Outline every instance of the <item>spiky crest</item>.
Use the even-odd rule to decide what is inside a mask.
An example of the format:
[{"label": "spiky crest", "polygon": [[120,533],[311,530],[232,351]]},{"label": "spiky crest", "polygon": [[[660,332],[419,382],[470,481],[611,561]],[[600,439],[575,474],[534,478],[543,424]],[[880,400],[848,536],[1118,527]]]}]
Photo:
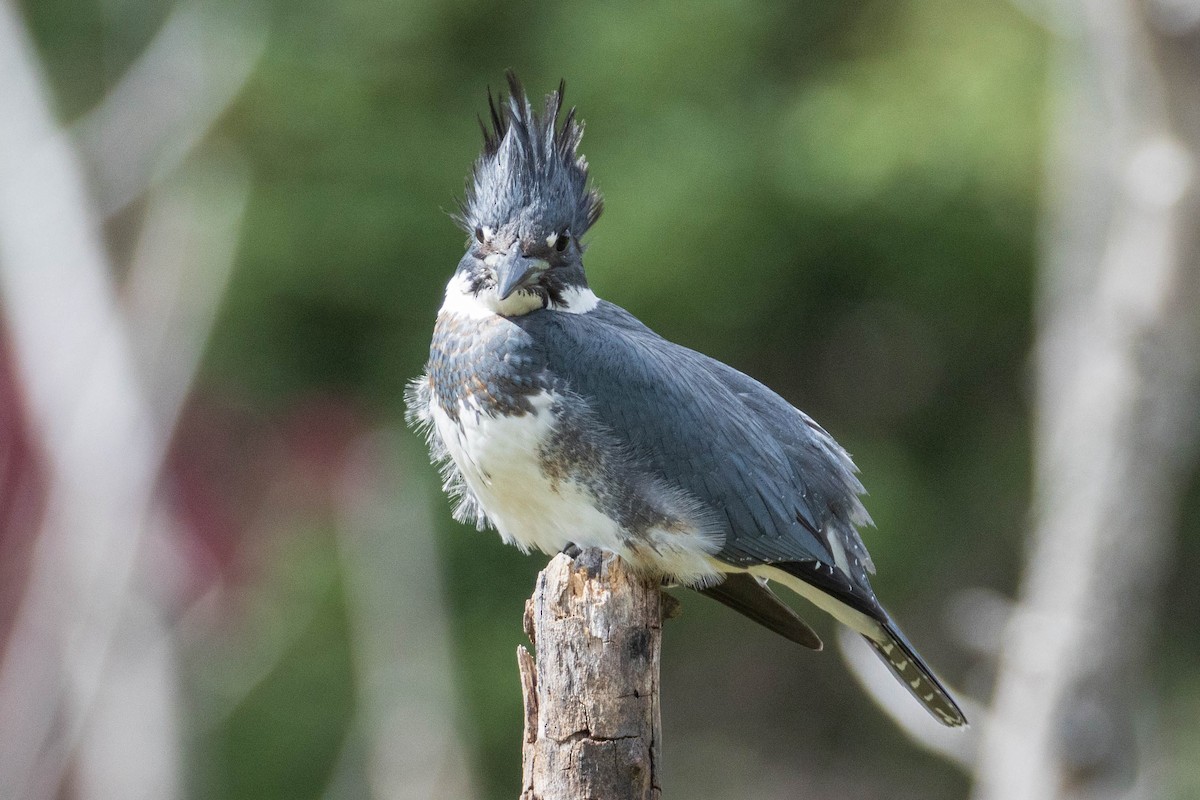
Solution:
[{"label": "spiky crest", "polygon": [[519,80],[511,70],[506,73],[510,93],[507,99],[496,99],[488,89],[490,125],[481,118],[479,122],[484,138],[483,152],[474,164],[457,220],[468,233],[479,227],[499,228],[512,222],[549,233],[568,228],[577,239],[600,217],[603,203],[598,192],[589,186],[587,160],[576,152],[583,133],[583,123],[576,119],[574,107],[568,110],[560,127],[558,120],[562,107],[565,84],[561,82],[557,90],[547,95],[543,113],[534,111]]}]

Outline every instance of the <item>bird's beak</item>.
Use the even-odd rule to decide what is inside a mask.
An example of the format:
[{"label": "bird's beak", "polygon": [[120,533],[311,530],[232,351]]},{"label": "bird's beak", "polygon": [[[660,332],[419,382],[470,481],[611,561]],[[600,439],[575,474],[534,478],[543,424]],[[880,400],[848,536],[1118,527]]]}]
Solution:
[{"label": "bird's beak", "polygon": [[527,257],[521,253],[518,246],[513,246],[508,254],[501,255],[499,261],[493,267],[498,295],[501,300],[506,299],[530,280],[549,268],[549,263],[541,259]]}]

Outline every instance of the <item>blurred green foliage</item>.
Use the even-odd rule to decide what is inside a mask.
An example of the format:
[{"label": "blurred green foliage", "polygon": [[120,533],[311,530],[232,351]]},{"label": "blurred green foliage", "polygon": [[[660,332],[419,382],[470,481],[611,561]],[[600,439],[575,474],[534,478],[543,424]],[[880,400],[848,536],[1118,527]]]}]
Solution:
[{"label": "blurred green foliage", "polygon": [[[238,150],[250,163],[254,185],[233,284],[207,357],[204,382],[263,409],[282,409],[313,393],[347,395],[384,421],[401,419],[403,383],[421,370],[442,288],[461,254],[463,235],[448,218],[480,142],[474,119],[511,66],[535,94],[563,78],[588,127],[583,146],[608,209],[587,241],[591,285],[668,337],[735,364],[810,412],[857,456],[879,531],[865,536],[880,570],[876,587],[932,662],[969,690],[987,685],[943,632],[943,597],[963,586],[1014,588],[1027,501],[1029,424],[1026,399],[1047,39],[1009,3],[914,0],[460,3],[413,0],[275,0],[262,5],[272,34],[260,68],[203,147]],[[685,597],[686,612],[667,630],[663,679],[668,797],[735,796],[749,774],[783,787],[801,769],[843,784],[827,796],[960,797],[965,781],[950,768],[914,750],[860,693],[835,655],[802,653],[698,598]],[[318,547],[280,562],[290,600],[313,610],[286,658],[228,718],[202,730],[195,796],[262,799],[317,797],[330,776],[353,700],[336,557]],[[467,736],[488,797],[513,797],[519,771],[519,691],[513,657],[524,599],[542,562],[451,523],[441,501],[443,570],[449,585]],[[94,104],[146,44],[172,5],[164,0],[24,0],[66,119]]]},{"label": "blurred green foliage", "polygon": [[[280,587],[282,603],[302,619],[277,666],[246,694],[228,716],[211,732],[211,762],[201,784],[219,788],[222,795],[240,798],[292,798],[319,796],[316,790],[327,785],[349,729],[354,700],[345,604],[338,575],[338,560],[327,532],[300,540],[308,545],[294,549],[286,563],[290,586]],[[204,661],[209,670],[218,669],[216,662]]]}]

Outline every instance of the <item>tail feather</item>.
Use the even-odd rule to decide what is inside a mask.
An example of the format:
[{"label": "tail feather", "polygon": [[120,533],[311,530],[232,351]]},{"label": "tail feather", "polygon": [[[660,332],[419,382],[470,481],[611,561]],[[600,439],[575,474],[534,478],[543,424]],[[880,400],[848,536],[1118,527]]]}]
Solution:
[{"label": "tail feather", "polygon": [[821,650],[823,646],[818,634],[803,621],[795,611],[781,600],[760,580],[746,573],[729,573],[720,584],[698,589],[700,593],[712,598],[774,632],[796,643],[814,650]]},{"label": "tail feather", "polygon": [[962,727],[968,724],[967,719],[946,688],[923,661],[908,640],[891,621],[882,625],[881,636],[879,640],[863,635],[870,645],[915,698],[940,722],[949,727]]}]

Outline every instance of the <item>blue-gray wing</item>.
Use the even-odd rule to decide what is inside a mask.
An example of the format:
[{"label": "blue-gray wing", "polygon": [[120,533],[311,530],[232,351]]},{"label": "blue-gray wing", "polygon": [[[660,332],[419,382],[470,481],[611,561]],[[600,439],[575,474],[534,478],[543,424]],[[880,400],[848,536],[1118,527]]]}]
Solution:
[{"label": "blue-gray wing", "polygon": [[514,319],[543,348],[546,367],[563,389],[584,398],[602,424],[662,480],[677,486],[713,509],[724,529],[725,543],[716,556],[727,563],[743,566],[766,563],[808,564],[813,582],[837,594],[850,593],[874,604],[866,573],[872,565],[855,527],[870,521],[858,497],[863,490],[849,456],[821,427],[762,384],[715,360],[661,338],[617,306],[604,302],[587,314],[541,312]]}]

